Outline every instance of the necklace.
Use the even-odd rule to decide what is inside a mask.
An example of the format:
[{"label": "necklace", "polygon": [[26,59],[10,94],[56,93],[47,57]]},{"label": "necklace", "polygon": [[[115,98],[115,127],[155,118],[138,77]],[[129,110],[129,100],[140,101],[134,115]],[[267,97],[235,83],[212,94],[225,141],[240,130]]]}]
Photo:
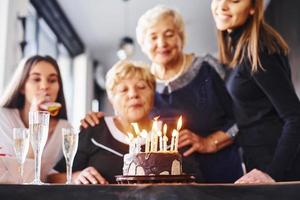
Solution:
[{"label": "necklace", "polygon": [[160,77],[158,72],[161,67],[160,65],[153,63],[151,67],[151,71],[155,76],[157,80],[157,81],[161,82],[168,83],[176,79],[184,72],[187,67],[187,55],[183,54],[182,61],[182,62],[179,68],[178,72],[177,72],[170,77],[165,79]]}]

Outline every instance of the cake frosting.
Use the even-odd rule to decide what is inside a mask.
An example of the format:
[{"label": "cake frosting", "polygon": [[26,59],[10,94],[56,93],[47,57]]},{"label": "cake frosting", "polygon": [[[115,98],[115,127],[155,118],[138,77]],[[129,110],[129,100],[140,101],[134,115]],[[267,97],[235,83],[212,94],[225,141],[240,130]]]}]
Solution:
[{"label": "cake frosting", "polygon": [[181,155],[177,152],[153,152],[149,153],[141,152],[140,153],[136,153],[128,154],[124,155],[123,175],[132,176],[158,175],[181,175],[182,173],[182,159]]}]

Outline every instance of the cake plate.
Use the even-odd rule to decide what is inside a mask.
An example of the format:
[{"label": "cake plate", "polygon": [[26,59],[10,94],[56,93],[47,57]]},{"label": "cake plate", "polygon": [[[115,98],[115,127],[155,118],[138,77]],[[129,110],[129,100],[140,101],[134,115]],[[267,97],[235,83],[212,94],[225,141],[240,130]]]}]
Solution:
[{"label": "cake plate", "polygon": [[193,175],[189,175],[186,174],[182,175],[158,175],[138,176],[127,176],[121,175],[115,176],[118,184],[140,184],[159,183],[191,183],[195,182],[195,178]]}]

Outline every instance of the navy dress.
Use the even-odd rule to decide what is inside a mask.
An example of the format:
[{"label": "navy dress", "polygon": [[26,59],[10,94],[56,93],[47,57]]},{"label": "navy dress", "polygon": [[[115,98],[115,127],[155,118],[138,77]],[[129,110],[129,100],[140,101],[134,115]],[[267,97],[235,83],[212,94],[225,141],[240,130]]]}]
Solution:
[{"label": "navy dress", "polygon": [[[167,84],[157,81],[157,84],[153,116],[159,115],[161,119],[166,121],[166,123],[171,123],[175,124],[179,116],[182,115],[184,119],[184,127],[195,133],[205,137],[218,130],[227,131],[235,126],[235,122],[232,107],[232,102],[223,82],[223,81],[212,67],[200,57],[197,57],[186,72],[176,79]],[[190,156],[183,159],[183,172],[195,174],[200,179],[204,182],[227,183],[233,182],[242,176],[241,162],[237,146],[233,144],[213,154],[206,154],[194,153]],[[180,149],[181,154],[189,148]]]}]

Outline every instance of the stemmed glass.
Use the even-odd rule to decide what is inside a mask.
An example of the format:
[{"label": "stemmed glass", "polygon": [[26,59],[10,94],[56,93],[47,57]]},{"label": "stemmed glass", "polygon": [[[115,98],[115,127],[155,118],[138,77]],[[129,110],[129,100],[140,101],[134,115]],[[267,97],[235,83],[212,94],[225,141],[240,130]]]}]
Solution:
[{"label": "stemmed glass", "polygon": [[71,184],[72,182],[72,168],[75,155],[77,151],[78,145],[78,131],[72,128],[62,128],[62,136],[63,152],[66,162],[67,176],[67,180],[66,184]]},{"label": "stemmed glass", "polygon": [[41,169],[41,161],[42,155],[47,139],[48,135],[49,123],[50,114],[46,111],[31,111],[33,112],[29,112],[29,122],[30,140],[34,153],[35,165],[34,169],[35,173],[35,176],[33,181],[32,184],[43,184],[40,179]]},{"label": "stemmed glass", "polygon": [[16,158],[20,166],[19,166],[21,181],[22,184],[24,182],[23,169],[24,163],[26,159],[26,156],[28,152],[29,146],[29,133],[28,129],[24,128],[13,128],[13,135],[14,145],[14,149],[16,156]]}]

